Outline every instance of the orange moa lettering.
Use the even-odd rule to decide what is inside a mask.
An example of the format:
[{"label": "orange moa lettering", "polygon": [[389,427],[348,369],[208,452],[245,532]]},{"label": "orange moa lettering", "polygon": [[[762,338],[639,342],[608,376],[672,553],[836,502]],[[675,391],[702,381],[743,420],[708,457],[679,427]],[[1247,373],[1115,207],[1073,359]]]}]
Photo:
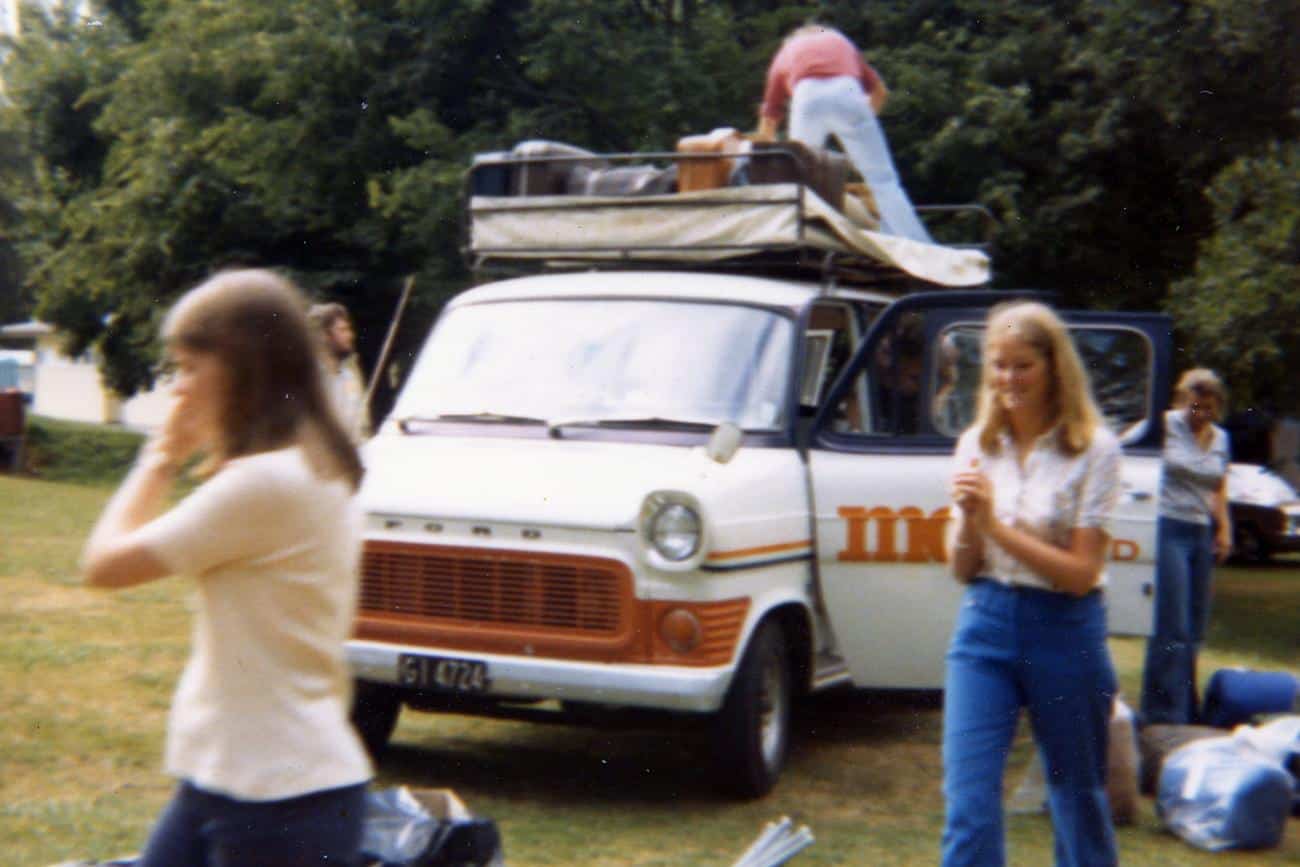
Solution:
[{"label": "orange moa lettering", "polygon": [[[865,562],[944,563],[948,561],[944,531],[951,514],[948,506],[940,507],[928,515],[920,507],[906,506],[895,509],[883,506],[841,506],[836,512],[845,521],[846,535],[845,547],[837,553],[837,560],[843,562]],[[1140,558],[1140,546],[1135,540],[1115,539],[1111,543],[1110,560],[1129,563]],[[897,527],[901,522],[906,528],[906,548],[900,551]],[[874,548],[868,548],[868,527],[875,522]]]},{"label": "orange moa lettering", "polygon": [[[928,515],[919,507],[905,506],[896,510],[883,506],[868,507],[842,506],[837,509],[838,515],[846,520],[846,546],[837,555],[837,560],[845,562],[905,562],[910,563],[947,562],[944,540],[944,530],[950,514],[949,507],[943,506]],[[901,522],[906,528],[906,548],[899,551],[897,528]],[[874,551],[867,548],[868,527],[874,520],[876,527]]]}]

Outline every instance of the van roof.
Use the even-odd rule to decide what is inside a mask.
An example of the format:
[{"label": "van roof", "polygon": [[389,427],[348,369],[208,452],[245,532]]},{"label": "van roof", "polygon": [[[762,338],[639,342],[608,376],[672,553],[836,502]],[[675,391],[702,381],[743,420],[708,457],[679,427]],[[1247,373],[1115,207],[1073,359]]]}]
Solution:
[{"label": "van roof", "polygon": [[829,290],[817,283],[775,279],[755,276],[683,271],[586,271],[521,277],[485,284],[460,294],[448,305],[452,307],[473,304],[523,300],[591,298],[644,298],[731,303],[799,309],[818,297],[852,299],[887,304],[896,299],[895,294],[856,288],[837,287]]}]

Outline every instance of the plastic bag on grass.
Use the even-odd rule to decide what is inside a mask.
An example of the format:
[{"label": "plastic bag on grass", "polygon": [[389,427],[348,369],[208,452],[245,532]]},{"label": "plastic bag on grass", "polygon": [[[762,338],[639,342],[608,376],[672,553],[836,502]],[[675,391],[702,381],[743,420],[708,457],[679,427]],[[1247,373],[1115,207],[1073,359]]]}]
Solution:
[{"label": "plastic bag on grass", "polygon": [[1237,726],[1232,735],[1238,742],[1247,744],[1281,764],[1291,774],[1293,785],[1292,814],[1300,817],[1300,715],[1288,715],[1275,718],[1256,726]]},{"label": "plastic bag on grass", "polygon": [[1166,758],[1177,750],[1194,741],[1224,737],[1224,729],[1197,725],[1150,724],[1142,728],[1139,734],[1140,766],[1139,780],[1141,793],[1155,795],[1161,769]]},{"label": "plastic bag on grass", "polygon": [[1211,851],[1231,849],[1264,849],[1276,847],[1282,839],[1294,789],[1292,779],[1281,763],[1242,740],[1228,736],[1195,741],[1172,752],[1165,760],[1160,773],[1156,801],[1156,813],[1173,832],[1194,846]]},{"label": "plastic bag on grass", "polygon": [[498,867],[505,864],[499,832],[492,820],[473,816],[455,794],[448,790],[412,790],[406,787],[368,791],[361,849],[364,863],[369,867]]}]

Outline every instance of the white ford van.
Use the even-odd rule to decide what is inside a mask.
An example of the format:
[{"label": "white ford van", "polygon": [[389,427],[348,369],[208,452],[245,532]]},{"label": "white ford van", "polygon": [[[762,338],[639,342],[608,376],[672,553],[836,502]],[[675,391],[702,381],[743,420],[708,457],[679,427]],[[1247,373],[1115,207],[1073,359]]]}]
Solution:
[{"label": "white ford van", "polygon": [[[792,701],[831,686],[932,691],[942,686],[943,656],[961,589],[948,575],[945,534],[950,456],[956,436],[972,419],[986,309],[1010,293],[944,287],[980,270],[976,253],[902,242],[859,229],[883,256],[763,241],[738,256],[692,244],[650,251],[593,230],[599,208],[632,208],[642,223],[681,220],[682,199],[694,195],[709,227],[721,220],[717,205],[696,193],[645,197],[631,203],[563,197],[472,197],[470,250],[482,261],[527,260],[543,273],[481,284],[450,301],[435,325],[388,418],[365,449],[366,539],[358,619],[347,653],[356,678],[354,719],[373,752],[387,744],[401,708],[509,715],[639,709],[694,715],[711,724],[724,779],[742,796],[761,796],[775,783],[786,757]],[[1148,632],[1160,418],[1168,391],[1169,322],[1162,315],[1066,312],[1107,420],[1126,445],[1124,496],[1115,517],[1107,594],[1112,632]],[[810,190],[777,191],[806,212]],[[484,225],[502,213],[532,233]],[[691,237],[695,227],[660,228],[664,236]]]}]

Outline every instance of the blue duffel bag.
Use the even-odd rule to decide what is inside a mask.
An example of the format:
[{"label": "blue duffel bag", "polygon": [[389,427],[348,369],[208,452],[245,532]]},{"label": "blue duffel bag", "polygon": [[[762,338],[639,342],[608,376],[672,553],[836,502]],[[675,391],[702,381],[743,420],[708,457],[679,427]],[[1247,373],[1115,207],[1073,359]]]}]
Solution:
[{"label": "blue duffel bag", "polygon": [[1208,682],[1201,712],[1201,723],[1226,729],[1253,720],[1256,716],[1267,714],[1288,713],[1295,709],[1300,688],[1300,682],[1292,673],[1279,671],[1258,671],[1241,668],[1215,670]]},{"label": "blue duffel bag", "polygon": [[1211,851],[1231,849],[1264,849],[1276,847],[1281,841],[1291,809],[1295,783],[1283,763],[1273,756],[1255,749],[1250,742],[1239,737],[1227,736],[1194,741],[1176,750],[1165,759],[1158,782],[1156,801],[1157,814],[1171,831],[1194,846]]}]

